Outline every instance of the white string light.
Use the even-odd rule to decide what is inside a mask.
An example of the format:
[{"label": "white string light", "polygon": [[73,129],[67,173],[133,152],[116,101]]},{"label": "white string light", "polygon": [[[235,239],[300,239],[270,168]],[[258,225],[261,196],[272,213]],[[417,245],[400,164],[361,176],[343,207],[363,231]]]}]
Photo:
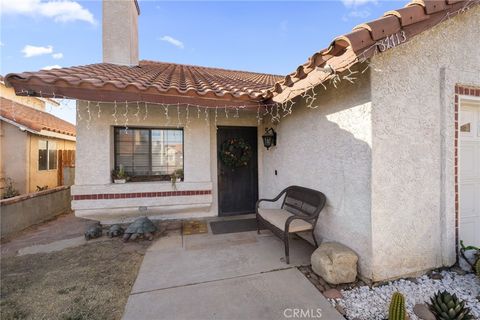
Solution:
[{"label": "white string light", "polygon": [[118,125],[117,112],[117,104],[115,100],[114,103],[114,113],[112,115],[114,119],[115,125]]},{"label": "white string light", "polygon": [[180,128],[181,124],[180,113],[180,104],[177,104],[177,128]]},{"label": "white string light", "polygon": [[143,118],[144,122],[148,117],[148,105],[145,101],[145,113]]},{"label": "white string light", "polygon": [[140,105],[138,101],[136,103],[137,107],[136,112],[134,115],[136,117],[136,121],[138,122],[140,121],[139,117],[140,111]]},{"label": "white string light", "polygon": [[86,109],[87,111],[88,117],[86,121],[87,123],[87,129],[91,128],[90,127],[91,117],[92,119],[90,109],[90,100],[89,102],[88,100]]},{"label": "white string light", "polygon": [[170,121],[169,113],[169,109],[168,105],[164,104],[163,103],[165,117],[167,121],[166,120],[166,125],[169,125]]},{"label": "white string light", "polygon": [[125,134],[129,133],[128,132],[128,103],[129,102],[125,101],[125,113],[123,115],[125,119],[125,124],[124,122],[125,130]]}]

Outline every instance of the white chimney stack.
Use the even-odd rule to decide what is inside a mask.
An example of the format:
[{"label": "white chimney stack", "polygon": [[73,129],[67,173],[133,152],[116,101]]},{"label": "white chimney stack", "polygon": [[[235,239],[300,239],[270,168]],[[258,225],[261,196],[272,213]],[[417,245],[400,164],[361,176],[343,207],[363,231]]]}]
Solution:
[{"label": "white chimney stack", "polygon": [[131,66],[137,66],[139,61],[138,38],[138,17],[140,12],[137,0],[103,0],[103,58],[103,62]]}]

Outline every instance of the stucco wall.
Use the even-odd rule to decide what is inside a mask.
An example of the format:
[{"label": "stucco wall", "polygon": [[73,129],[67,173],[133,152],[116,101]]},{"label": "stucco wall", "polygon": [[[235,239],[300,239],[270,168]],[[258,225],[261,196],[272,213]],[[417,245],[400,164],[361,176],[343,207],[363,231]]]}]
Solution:
[{"label": "stucco wall", "polygon": [[28,178],[27,174],[28,162],[27,163],[28,155],[28,134],[22,131],[17,127],[1,120],[0,123],[2,134],[1,152],[2,164],[1,172],[3,173],[3,178],[11,178],[14,183],[14,187],[22,194],[28,192]]},{"label": "stucco wall", "polygon": [[60,214],[70,212],[70,191],[68,187],[58,187],[53,189],[39,192],[22,195],[8,199],[0,200],[0,235],[2,238],[16,233],[28,227],[42,222],[52,218]]},{"label": "stucco wall", "polygon": [[[176,184],[177,191],[212,190],[211,194],[168,197],[136,198],[126,199],[74,200],[71,205],[77,216],[111,222],[121,219],[127,220],[140,215],[149,215],[155,218],[174,218],[214,216],[218,214],[217,206],[216,125],[257,126],[256,114],[240,113],[240,118],[233,118],[233,111],[227,119],[224,113],[219,111],[216,123],[213,109],[209,113],[208,121],[205,120],[205,114],[203,108],[198,119],[197,108],[189,107],[189,123],[185,127],[186,110],[181,106],[179,123],[177,108],[170,106],[169,113],[170,121],[165,116],[165,111],[160,105],[148,105],[148,117],[144,120],[145,110],[142,104],[138,122],[135,114],[137,110],[136,105],[130,104],[125,118],[125,103],[117,103],[117,125],[124,126],[127,117],[129,126],[160,128],[184,128],[184,181]],[[165,192],[173,190],[170,182],[130,182],[122,185],[111,183],[111,171],[114,165],[113,145],[114,105],[106,103],[101,105],[100,118],[96,105],[90,107],[92,121],[88,122],[87,102],[79,101],[77,108],[81,116],[77,122],[77,151],[75,184],[72,188],[72,195],[84,195],[102,193]]]},{"label": "stucco wall", "polygon": [[327,196],[327,204],[320,217],[317,227],[316,234],[318,239],[338,241],[350,247],[360,255],[359,263],[362,274],[371,274],[370,185],[371,163],[371,112],[369,75],[367,71],[354,85],[345,81],[336,89],[332,87],[325,91],[322,86],[317,88],[318,98],[315,103],[318,109],[308,109],[303,100],[296,103],[292,114],[282,119],[275,129],[278,133],[277,146],[263,153],[263,183],[260,184],[262,196],[272,197],[289,185],[299,185],[322,191]]},{"label": "stucco wall", "polygon": [[416,37],[406,44],[381,54],[373,59],[374,67],[372,71],[372,127],[373,131],[372,174],[372,211],[373,279],[377,280],[395,277],[444,265],[452,265],[455,261],[454,159],[454,85],[459,84],[480,85],[480,51],[478,45],[480,41],[480,9],[478,6],[465,14],[461,14]]}]

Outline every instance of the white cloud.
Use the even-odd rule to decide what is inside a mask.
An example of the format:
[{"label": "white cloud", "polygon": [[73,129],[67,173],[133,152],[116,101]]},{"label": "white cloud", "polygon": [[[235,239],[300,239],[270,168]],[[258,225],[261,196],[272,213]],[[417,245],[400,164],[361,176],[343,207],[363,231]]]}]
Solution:
[{"label": "white cloud", "polygon": [[24,55],[25,58],[28,58],[36,56],[48,54],[52,54],[53,52],[53,48],[51,45],[47,46],[38,46],[26,45],[21,51]]},{"label": "white cloud", "polygon": [[51,66],[46,66],[41,69],[44,70],[48,70],[60,68],[62,67],[59,65],[49,65]]},{"label": "white cloud", "polygon": [[54,1],[32,0],[0,0],[0,12],[3,14],[21,14],[35,16],[41,16],[53,19],[56,22],[84,21],[92,24],[96,24],[93,14],[87,9],[84,8],[77,2],[69,0]]},{"label": "white cloud", "polygon": [[52,56],[54,59],[62,59],[63,57],[63,53],[53,53]]},{"label": "white cloud", "polygon": [[161,36],[160,40],[163,41],[167,42],[181,49],[185,48],[183,42],[170,36],[167,35],[162,37]]},{"label": "white cloud", "polygon": [[3,47],[4,45],[4,43],[0,41],[0,47]]},{"label": "white cloud", "polygon": [[356,7],[370,3],[376,4],[377,2],[378,4],[378,0],[341,0],[345,7],[349,8]]},{"label": "white cloud", "polygon": [[353,11],[349,11],[346,15],[345,14],[342,18],[343,21],[347,21],[352,18],[355,19],[365,19],[371,15],[369,14],[371,14],[369,10],[351,10]]}]

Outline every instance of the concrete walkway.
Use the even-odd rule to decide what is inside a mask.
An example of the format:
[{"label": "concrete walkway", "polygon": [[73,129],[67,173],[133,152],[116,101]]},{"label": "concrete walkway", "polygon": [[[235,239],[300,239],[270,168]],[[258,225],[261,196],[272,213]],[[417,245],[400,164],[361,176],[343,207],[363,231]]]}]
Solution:
[{"label": "concrete walkway", "polygon": [[291,241],[291,265],[286,265],[283,260],[283,242],[267,231],[262,231],[261,235],[251,232],[219,235],[205,234],[182,236],[179,231],[173,231],[152,244],[146,254],[127,304],[123,319],[307,319],[344,319],[295,266],[309,264],[313,247],[305,241],[300,239]]}]

